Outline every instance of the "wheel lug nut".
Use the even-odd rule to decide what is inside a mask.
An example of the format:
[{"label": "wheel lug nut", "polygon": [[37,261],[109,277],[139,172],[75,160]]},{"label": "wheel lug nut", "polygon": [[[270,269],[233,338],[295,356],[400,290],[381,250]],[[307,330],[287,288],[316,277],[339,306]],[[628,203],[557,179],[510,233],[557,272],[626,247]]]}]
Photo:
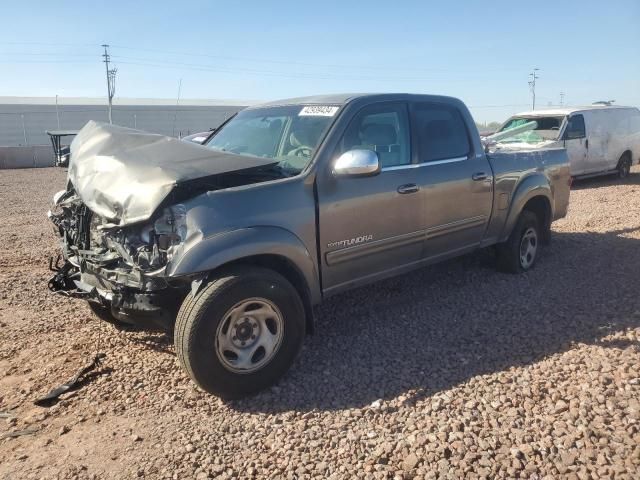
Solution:
[{"label": "wheel lug nut", "polygon": [[237,340],[237,336],[234,335],[232,338],[233,340]]},{"label": "wheel lug nut", "polygon": [[246,342],[244,340],[243,342],[242,340],[241,345],[244,346]]},{"label": "wheel lug nut", "polygon": [[256,337],[257,336],[253,335],[252,334],[251,339],[255,339]]},{"label": "wheel lug nut", "polygon": [[252,328],[255,329],[257,328],[257,324],[252,324]]}]

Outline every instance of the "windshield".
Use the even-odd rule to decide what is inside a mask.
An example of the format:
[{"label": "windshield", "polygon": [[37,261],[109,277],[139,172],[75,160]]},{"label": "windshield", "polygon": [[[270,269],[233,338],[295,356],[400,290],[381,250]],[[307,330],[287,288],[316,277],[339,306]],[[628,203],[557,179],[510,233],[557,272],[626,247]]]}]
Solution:
[{"label": "windshield", "polygon": [[311,106],[293,105],[285,106],[248,109],[240,112],[219,130],[215,134],[205,145],[210,148],[242,155],[247,155],[278,160],[278,167],[287,175],[297,175],[308,165],[323,135],[339,108],[338,106]]},{"label": "windshield", "polygon": [[500,140],[500,143],[539,143],[545,141],[550,141],[557,140],[564,116],[554,116],[550,117],[511,117],[500,130],[502,132],[522,126],[530,122],[535,121],[536,125],[534,129],[511,136]]}]

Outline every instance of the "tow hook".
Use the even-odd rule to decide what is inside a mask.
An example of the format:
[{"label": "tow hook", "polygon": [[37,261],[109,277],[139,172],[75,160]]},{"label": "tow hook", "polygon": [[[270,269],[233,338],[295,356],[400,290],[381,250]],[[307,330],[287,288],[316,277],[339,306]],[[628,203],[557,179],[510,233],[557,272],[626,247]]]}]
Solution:
[{"label": "tow hook", "polygon": [[75,285],[69,274],[74,268],[74,265],[67,261],[61,264],[62,256],[58,255],[54,261],[54,257],[50,257],[49,262],[49,269],[55,273],[48,282],[48,288],[53,292],[62,292],[74,289]]}]

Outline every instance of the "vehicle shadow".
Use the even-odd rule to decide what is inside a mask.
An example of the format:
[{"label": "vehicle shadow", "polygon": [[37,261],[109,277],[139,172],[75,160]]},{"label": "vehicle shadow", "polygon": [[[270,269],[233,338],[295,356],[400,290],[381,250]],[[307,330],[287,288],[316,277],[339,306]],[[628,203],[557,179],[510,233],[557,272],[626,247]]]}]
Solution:
[{"label": "vehicle shadow", "polygon": [[406,395],[406,402],[415,402],[467,381],[473,377],[527,365],[568,350],[577,343],[598,344],[606,348],[626,348],[635,343],[603,338],[613,333],[640,326],[640,231],[639,227],[607,233],[554,233],[551,246],[545,249],[536,268],[524,275],[498,274],[493,268],[493,252],[486,250],[365,287],[331,298],[317,310],[317,326],[315,334],[307,339],[300,358],[278,386],[251,398],[229,403],[230,407],[241,411],[264,412],[330,410],[367,406],[376,400]]},{"label": "vehicle shadow", "polygon": [[[159,331],[146,331],[143,333],[131,335],[127,337],[128,341],[140,347],[161,353],[173,355],[175,354],[173,346],[173,337],[165,332]],[[134,331],[135,333],[139,333],[139,331]]]},{"label": "vehicle shadow", "polygon": [[571,187],[572,190],[579,190],[595,188],[628,185],[640,185],[640,167],[635,166],[627,177],[623,179],[618,178],[616,175],[611,175],[574,180]]}]

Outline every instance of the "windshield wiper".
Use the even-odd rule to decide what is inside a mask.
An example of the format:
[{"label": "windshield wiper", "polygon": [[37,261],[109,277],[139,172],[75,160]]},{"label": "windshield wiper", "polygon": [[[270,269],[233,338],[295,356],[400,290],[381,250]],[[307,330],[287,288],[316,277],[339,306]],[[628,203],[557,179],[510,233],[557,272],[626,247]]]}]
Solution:
[{"label": "windshield wiper", "polygon": [[236,174],[243,176],[247,175],[256,176],[263,176],[276,179],[281,178],[287,178],[292,176],[291,172],[285,169],[277,163],[273,163],[262,167],[258,167],[250,169],[245,171],[240,171]]}]

